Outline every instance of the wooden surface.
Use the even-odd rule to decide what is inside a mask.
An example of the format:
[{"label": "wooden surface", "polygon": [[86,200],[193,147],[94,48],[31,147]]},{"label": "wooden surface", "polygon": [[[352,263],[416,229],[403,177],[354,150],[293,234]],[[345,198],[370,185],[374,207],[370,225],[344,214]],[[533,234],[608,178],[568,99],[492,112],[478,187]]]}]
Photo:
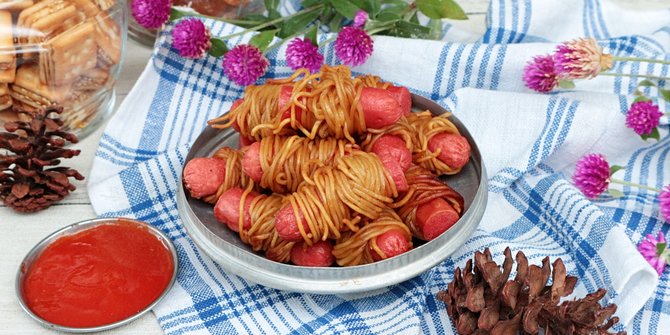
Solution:
[{"label": "wooden surface", "polygon": [[[77,190],[62,202],[41,213],[25,215],[15,213],[0,204],[0,288],[0,334],[56,334],[57,332],[45,330],[32,320],[19,307],[15,293],[15,275],[22,259],[33,246],[52,232],[66,225],[95,217],[87,193],[85,182],[78,182]],[[117,84],[116,106],[122,101],[131,89],[144,68],[151,53],[149,48],[129,39],[121,74]],[[456,26],[464,30],[481,34],[485,28],[485,16],[489,0],[457,0],[469,15],[470,20],[453,22]],[[104,129],[104,126],[75,146],[82,150],[82,155],[66,161],[67,164],[79,170],[86,177],[89,173],[93,158],[98,145],[98,141]],[[130,324],[103,334],[140,334],[144,335],[163,334],[153,314],[150,313]],[[670,0],[618,0],[617,3],[627,8],[670,8]]]}]

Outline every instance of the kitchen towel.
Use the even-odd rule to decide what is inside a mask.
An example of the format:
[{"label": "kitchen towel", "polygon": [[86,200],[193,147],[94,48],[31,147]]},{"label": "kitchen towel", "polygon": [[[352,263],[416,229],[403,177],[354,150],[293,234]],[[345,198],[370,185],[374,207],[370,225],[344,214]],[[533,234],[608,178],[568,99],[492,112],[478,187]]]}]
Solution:
[{"label": "kitchen towel", "polygon": [[[374,54],[364,65],[352,69],[356,74],[371,73],[433,100],[453,111],[471,132],[482,153],[489,178],[489,205],[475,234],[459,250],[437,266],[418,277],[390,287],[362,294],[340,295],[312,295],[280,291],[257,285],[226,272],[198,249],[182,227],[175,200],[181,170],[190,145],[206,125],[206,121],[228,110],[233,102],[242,96],[244,89],[223,77],[221,59],[210,57],[198,60],[183,59],[170,46],[169,25],[156,42],[154,54],[138,81],[108,125],[102,137],[88,184],[91,201],[98,215],[135,217],[159,227],[172,238],[178,250],[180,265],[178,280],[170,294],[153,310],[166,334],[450,334],[455,332],[437,292],[446,288],[456,267],[462,267],[474,252],[488,246],[499,263],[505,246],[524,251],[532,264],[540,264],[542,257],[563,258],[569,273],[580,278],[575,294],[579,297],[600,287],[608,289],[607,302],[619,304],[617,314],[630,334],[670,334],[670,269],[660,279],[634,247],[646,234],[669,229],[659,212],[656,192],[625,186],[621,198],[605,195],[593,200],[586,199],[569,181],[577,160],[587,153],[603,153],[611,163],[627,167],[618,173],[626,180],[658,188],[670,183],[670,140],[667,117],[661,118],[661,141],[643,141],[625,125],[625,116],[639,79],[602,76],[590,81],[579,81],[576,89],[541,95],[525,88],[521,79],[523,67],[534,55],[551,53],[559,42],[579,37],[593,37],[613,55],[670,59],[670,10],[644,11],[624,10],[605,0],[492,0],[487,16],[486,34],[475,38],[447,26],[443,41],[374,37]],[[613,72],[668,74],[669,65],[618,61]],[[261,80],[291,75],[284,56],[285,45],[269,53],[270,67]],[[213,35],[227,35],[242,28],[207,20]],[[328,64],[338,64],[331,43],[320,49]],[[289,13],[300,4],[289,0],[282,9]],[[249,40],[247,35],[229,41],[229,47]],[[670,106],[661,102],[662,111],[670,111]]]}]

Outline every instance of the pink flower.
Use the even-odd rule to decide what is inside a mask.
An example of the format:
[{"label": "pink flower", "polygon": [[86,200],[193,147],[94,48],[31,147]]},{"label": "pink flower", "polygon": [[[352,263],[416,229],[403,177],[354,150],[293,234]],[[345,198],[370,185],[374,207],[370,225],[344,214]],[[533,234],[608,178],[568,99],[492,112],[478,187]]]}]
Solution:
[{"label": "pink flower", "polygon": [[355,15],[354,20],[353,27],[356,28],[363,28],[363,27],[366,23],[369,17],[367,12],[366,12],[362,10],[358,10]]},{"label": "pink flower", "polygon": [[665,219],[666,221],[670,222],[670,185],[666,185],[661,191],[659,194],[659,203],[660,211],[662,215]]},{"label": "pink flower", "polygon": [[657,272],[660,276],[662,274],[666,266],[667,262],[665,252],[667,249],[667,242],[663,233],[659,231],[658,235],[655,239],[650,233],[638,246],[638,250],[641,254]]},{"label": "pink flower", "polygon": [[626,126],[634,130],[638,135],[647,135],[652,133],[653,129],[659,125],[659,121],[663,113],[660,112],[659,107],[649,100],[645,101],[639,101],[632,104],[626,115]]},{"label": "pink flower", "polygon": [[345,64],[351,66],[355,66],[363,64],[371,54],[373,51],[373,40],[363,29],[351,27],[345,27],[340,31],[334,44],[336,56]]},{"label": "pink flower", "polygon": [[588,198],[595,198],[607,190],[610,182],[610,167],[604,156],[599,154],[590,154],[585,156],[577,162],[573,178],[574,183]]},{"label": "pink flower", "polygon": [[169,19],[171,6],[169,0],[133,0],[132,5],[132,14],[138,24],[148,29],[158,29]]},{"label": "pink flower", "polygon": [[299,37],[290,42],[286,50],[287,63],[294,71],[304,67],[313,73],[319,71],[324,61],[324,57],[318,51],[318,47],[313,44],[309,38],[300,39]]},{"label": "pink flower", "polygon": [[613,60],[612,55],[604,54],[602,49],[593,38],[579,38],[565,43],[558,46],[554,56],[555,70],[559,78],[568,80],[592,78],[596,76],[601,72],[612,68]]},{"label": "pink flower", "polygon": [[264,74],[269,64],[268,60],[263,55],[259,49],[253,46],[245,44],[239,44],[225,54],[223,60],[224,74],[231,80],[239,85],[244,86],[254,83],[258,78]]},{"label": "pink flower", "polygon": [[211,48],[210,33],[209,29],[204,25],[202,21],[196,18],[190,18],[181,21],[176,24],[172,32],[172,45],[182,57],[193,58],[202,58],[209,50]]},{"label": "pink flower", "polygon": [[553,89],[558,86],[558,79],[554,70],[554,63],[551,55],[535,56],[533,60],[528,62],[524,68],[523,79],[527,87],[536,91],[544,93],[549,92]]}]

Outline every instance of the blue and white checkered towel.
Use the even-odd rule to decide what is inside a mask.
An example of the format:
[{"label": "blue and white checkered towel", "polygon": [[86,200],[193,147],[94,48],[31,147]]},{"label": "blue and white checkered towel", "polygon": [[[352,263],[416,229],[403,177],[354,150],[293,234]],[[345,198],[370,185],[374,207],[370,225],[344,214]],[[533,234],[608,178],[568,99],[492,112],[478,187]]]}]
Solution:
[{"label": "blue and white checkered towel", "polygon": [[[493,0],[488,13],[488,30],[473,43],[453,40],[464,35],[449,29],[445,42],[375,37],[375,52],[365,65],[354,69],[358,73],[373,73],[448,107],[464,122],[480,146],[490,180],[488,208],[475,235],[455,254],[423,275],[388,288],[358,295],[312,295],[278,291],[254,284],[227,273],[198,250],[181,225],[174,198],[182,165],[190,145],[209,120],[227,110],[244,90],[223,78],[220,60],[212,58],[194,61],[182,59],[170,47],[169,35],[164,33],[157,43],[153,58],[103,134],[89,181],[90,197],[96,212],[103,216],[132,216],[161,228],[174,240],[181,261],[178,282],[167,298],[154,311],[164,331],[170,334],[288,333],[295,334],[449,334],[454,332],[443,303],[434,294],[446,287],[456,266],[462,267],[475,250],[490,247],[499,261],[505,246],[524,251],[536,265],[546,256],[563,258],[570,273],[578,277],[577,297],[603,286],[609,293],[606,299],[619,305],[618,313],[630,334],[670,334],[670,269],[660,279],[634,247],[648,233],[669,229],[659,213],[655,192],[623,187],[624,197],[616,199],[605,195],[594,201],[587,200],[569,181],[576,161],[586,153],[603,153],[611,163],[627,166],[623,179],[659,188],[670,183],[670,137],[667,117],[662,118],[660,142],[644,142],[623,124],[637,80],[607,77],[579,83],[576,90],[547,95],[535,94],[524,87],[521,79],[522,67],[534,55],[551,52],[558,42],[582,36],[595,37],[615,55],[670,59],[670,11],[638,12],[623,10],[604,0]],[[614,70],[668,76],[669,65],[626,63]],[[264,78],[289,76],[282,48],[269,54],[271,65]],[[228,34],[240,28],[207,21],[215,35]],[[336,62],[331,44],[321,50],[330,65]],[[660,104],[664,111],[670,111],[670,105]],[[296,6],[297,0],[284,6]]]}]

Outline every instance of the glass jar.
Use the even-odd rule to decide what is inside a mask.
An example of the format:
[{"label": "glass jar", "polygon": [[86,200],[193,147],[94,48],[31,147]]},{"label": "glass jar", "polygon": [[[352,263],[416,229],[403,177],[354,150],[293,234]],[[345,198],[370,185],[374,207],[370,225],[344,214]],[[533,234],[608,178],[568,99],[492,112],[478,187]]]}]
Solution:
[{"label": "glass jar", "polygon": [[17,111],[29,111],[54,106],[63,107],[62,119],[67,130],[75,133],[80,139],[91,133],[113,113],[115,93],[114,86],[119,75],[127,31],[127,12],[124,0],[10,0],[0,3],[0,125],[9,120],[23,119],[26,115]]},{"label": "glass jar", "polygon": [[[182,7],[186,9],[191,9],[203,15],[232,19],[240,18],[251,13],[261,13],[264,9],[264,4],[262,0],[171,0],[172,5]],[[138,24],[130,14],[129,25],[129,33],[130,37],[141,43],[149,46],[153,46],[156,36],[157,31],[147,29]],[[132,0],[128,0],[129,13],[132,13]]]}]

